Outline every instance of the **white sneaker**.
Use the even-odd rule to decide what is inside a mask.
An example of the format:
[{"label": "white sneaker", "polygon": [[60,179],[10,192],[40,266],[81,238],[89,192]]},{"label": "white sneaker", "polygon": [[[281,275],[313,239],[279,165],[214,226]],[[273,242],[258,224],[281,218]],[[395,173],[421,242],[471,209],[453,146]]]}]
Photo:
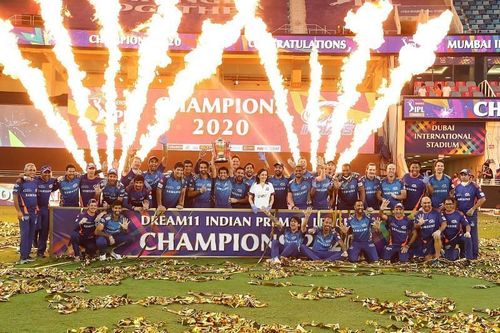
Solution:
[{"label": "white sneaker", "polygon": [[105,261],[106,259],[106,254],[103,254],[99,256],[99,260],[101,261]]},{"label": "white sneaker", "polygon": [[122,255],[119,254],[114,252],[115,251],[111,251],[110,255],[111,255],[112,258],[119,260],[123,258]]},{"label": "white sneaker", "polygon": [[18,264],[21,265],[29,263],[29,261],[25,259],[22,259],[18,261]]}]

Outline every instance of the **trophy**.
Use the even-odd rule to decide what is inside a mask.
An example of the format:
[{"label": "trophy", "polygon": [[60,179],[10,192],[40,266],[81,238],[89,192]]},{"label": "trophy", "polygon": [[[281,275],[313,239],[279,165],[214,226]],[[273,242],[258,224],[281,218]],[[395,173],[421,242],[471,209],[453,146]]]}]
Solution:
[{"label": "trophy", "polygon": [[214,158],[215,163],[223,163],[228,162],[229,156],[229,149],[230,143],[225,141],[221,138],[218,138],[213,144],[213,152],[215,156],[215,160]]}]

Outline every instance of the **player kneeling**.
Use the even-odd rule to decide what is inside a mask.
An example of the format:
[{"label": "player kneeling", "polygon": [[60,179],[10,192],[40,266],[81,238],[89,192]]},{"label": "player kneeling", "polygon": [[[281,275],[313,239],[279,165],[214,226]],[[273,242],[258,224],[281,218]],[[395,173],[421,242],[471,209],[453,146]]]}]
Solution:
[{"label": "player kneeling", "polygon": [[452,261],[456,260],[460,257],[468,259],[473,259],[471,233],[471,227],[467,219],[464,214],[456,210],[456,201],[452,198],[447,198],[444,203],[445,210],[444,211],[441,218],[442,224],[438,232],[441,234],[445,258]]},{"label": "player kneeling", "polygon": [[[307,210],[304,219],[301,223],[299,216],[293,216],[290,220],[288,228],[285,228],[283,224],[276,218],[272,217],[273,222],[283,233],[283,244],[282,246],[277,238],[271,242],[271,264],[280,264],[280,257],[296,258],[300,256],[300,249],[304,238],[304,234],[307,230],[307,224],[312,210]],[[271,214],[264,212],[269,216]]]},{"label": "player kneeling", "polygon": [[109,250],[112,258],[121,259],[121,255],[114,251],[124,247],[125,247],[131,243],[132,239],[128,233],[129,220],[125,216],[121,214],[122,209],[122,205],[120,201],[115,201],[111,207],[112,209],[110,213],[101,218],[96,228],[95,233],[97,237],[96,240],[96,245],[100,252],[99,260],[106,260],[106,256]]},{"label": "player kneeling", "polygon": [[355,214],[349,218],[346,225],[341,225],[340,230],[346,235],[352,232],[352,243],[348,250],[348,257],[350,262],[358,262],[360,254],[363,253],[366,260],[370,262],[378,261],[378,255],[372,239],[372,234],[373,220],[365,214],[363,201],[359,200],[354,205]]},{"label": "player kneeling", "polygon": [[[300,251],[308,258],[312,260],[321,260],[332,261],[339,260],[348,256],[346,248],[344,243],[333,227],[333,219],[329,216],[324,218],[323,224],[321,228],[313,228],[308,230],[310,234],[314,235],[313,247],[311,249],[304,244],[301,245]],[[341,246],[342,251],[333,249],[337,243]]]},{"label": "player kneeling", "polygon": [[414,229],[409,245],[411,254],[417,257],[424,257],[426,261],[435,258],[439,258],[441,253],[441,242],[440,233],[435,232],[440,228],[441,222],[441,213],[437,210],[433,208],[431,198],[425,195],[421,200],[421,204],[422,208],[415,214]]},{"label": "player kneeling", "polygon": [[[96,199],[90,199],[88,205],[88,209],[84,212],[78,215],[76,219],[76,226],[75,230],[71,235],[71,244],[73,248],[75,260],[84,259],[85,255],[91,258],[95,256],[96,250],[96,239],[95,232],[97,223],[107,212],[103,212],[97,215],[98,203]],[[79,247],[83,247],[85,251],[83,256]]]},{"label": "player kneeling", "polygon": [[[413,222],[408,219],[404,214],[404,205],[398,202],[394,207],[392,216],[389,216],[384,213],[390,203],[389,200],[384,199],[380,207],[379,216],[380,220],[385,222],[388,230],[390,231],[390,238],[388,244],[384,248],[382,259],[394,262],[398,261],[404,263],[409,261],[409,248],[408,244],[413,228]],[[374,226],[379,230],[380,222]]]}]

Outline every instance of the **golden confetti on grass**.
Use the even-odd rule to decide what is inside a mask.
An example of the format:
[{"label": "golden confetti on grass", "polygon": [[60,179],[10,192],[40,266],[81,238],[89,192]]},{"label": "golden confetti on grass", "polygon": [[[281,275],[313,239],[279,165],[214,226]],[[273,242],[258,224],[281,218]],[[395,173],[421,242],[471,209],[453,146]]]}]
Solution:
[{"label": "golden confetti on grass", "polygon": [[340,288],[332,288],[327,286],[325,287],[317,286],[303,293],[296,293],[298,292],[289,291],[290,295],[294,298],[302,300],[311,300],[330,299],[334,299],[347,296],[348,295],[352,295],[353,291],[352,289]]},{"label": "golden confetti on grass", "polygon": [[77,329],[71,329],[67,330],[67,333],[123,333],[127,332],[142,333],[167,333],[166,325],[163,321],[157,322],[153,322],[149,321],[143,317],[138,317],[136,318],[128,318],[122,319],[116,324],[114,329],[110,329],[106,326],[98,327],[81,327]]}]

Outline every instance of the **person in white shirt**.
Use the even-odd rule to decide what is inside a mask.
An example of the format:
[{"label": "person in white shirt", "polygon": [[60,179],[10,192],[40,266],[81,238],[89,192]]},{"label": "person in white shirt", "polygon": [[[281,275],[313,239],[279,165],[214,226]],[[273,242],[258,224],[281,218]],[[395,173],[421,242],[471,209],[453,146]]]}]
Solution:
[{"label": "person in white shirt", "polygon": [[265,210],[269,210],[272,206],[274,201],[274,188],[272,184],[268,182],[268,171],[265,169],[261,169],[257,174],[255,183],[251,187],[249,191],[249,201],[251,205],[253,212],[257,213],[259,209]]},{"label": "person in white shirt", "polygon": [[442,88],[442,97],[450,97],[451,92],[451,88],[448,84],[448,82],[445,82],[443,87]]},{"label": "person in white shirt", "polygon": [[427,92],[425,83],[422,83],[420,88],[418,90],[418,96],[425,97],[427,94]]}]

